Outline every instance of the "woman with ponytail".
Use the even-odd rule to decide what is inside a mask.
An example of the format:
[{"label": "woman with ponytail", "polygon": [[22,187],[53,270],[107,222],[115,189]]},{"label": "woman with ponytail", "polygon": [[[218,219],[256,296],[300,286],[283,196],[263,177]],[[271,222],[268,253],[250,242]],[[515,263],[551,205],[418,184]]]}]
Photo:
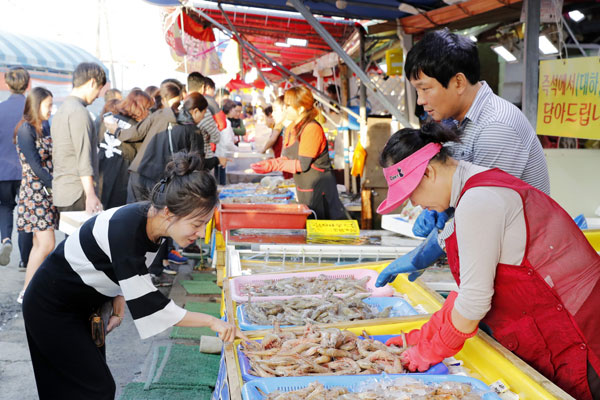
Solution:
[{"label": "woman with ponytail", "polygon": [[[212,217],[218,201],[217,186],[213,177],[204,170],[201,156],[190,153],[176,153],[166,168],[164,178],[154,186],[148,202],[136,203],[104,211],[85,222],[77,231],[62,242],[42,264],[32,279],[24,297],[23,314],[31,357],[40,399],[115,399],[115,383],[106,362],[104,344],[93,340],[90,325],[90,315],[108,301],[112,301],[112,313],[107,326],[108,332],[119,326],[124,318],[132,318],[141,339],[149,338],[173,326],[190,327],[209,327],[225,341],[231,341],[238,337],[245,338],[234,325],[206,314],[185,310],[166,297],[153,286],[147,266],[162,261],[155,258],[168,237],[184,247],[194,242],[204,234],[206,224]],[[131,317],[125,315],[125,305],[130,311]]]},{"label": "woman with ponytail", "polygon": [[445,143],[458,142],[458,132],[433,123],[424,125],[421,129],[404,129],[394,134],[383,149],[380,159],[389,188],[387,197],[377,210],[382,214],[392,211],[410,198],[412,204],[439,212],[450,208],[454,210],[454,233],[437,246],[426,242],[392,263],[380,273],[375,286],[381,286],[394,280],[398,273],[418,271],[426,259],[438,258],[443,253],[426,254],[445,247],[450,268],[459,288],[458,292],[451,292],[440,311],[436,312],[422,328],[406,333],[406,344],[401,336],[390,339],[387,344],[411,346],[404,354],[404,359],[410,371],[424,371],[430,366],[458,353],[467,339],[475,335],[481,320],[499,342],[574,397],[583,400],[597,400],[600,393],[600,335],[600,319],[595,315],[600,305],[600,258],[570,216],[553,200],[543,192],[499,169],[482,167],[450,157]]},{"label": "woman with ponytail", "polygon": [[330,219],[335,220],[348,218],[344,207],[340,201],[329,157],[327,141],[322,127],[315,119],[319,112],[314,105],[314,99],[310,90],[303,86],[299,86],[287,90],[284,95],[284,103],[287,120],[292,121],[285,132],[283,145],[282,156],[252,164],[252,169],[257,173],[266,173],[277,171],[292,173],[296,184],[298,202],[306,205],[315,212],[318,219]]}]

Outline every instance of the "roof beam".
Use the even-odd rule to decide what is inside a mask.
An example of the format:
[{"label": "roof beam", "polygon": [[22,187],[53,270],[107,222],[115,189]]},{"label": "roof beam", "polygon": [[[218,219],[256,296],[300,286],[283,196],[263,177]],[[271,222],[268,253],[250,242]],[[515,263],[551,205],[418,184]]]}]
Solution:
[{"label": "roof beam", "polygon": [[437,27],[446,25],[460,20],[465,18],[483,14],[490,11],[519,4],[524,0],[467,0],[467,1],[433,10],[422,14],[402,18],[398,21],[406,34],[417,34]]}]

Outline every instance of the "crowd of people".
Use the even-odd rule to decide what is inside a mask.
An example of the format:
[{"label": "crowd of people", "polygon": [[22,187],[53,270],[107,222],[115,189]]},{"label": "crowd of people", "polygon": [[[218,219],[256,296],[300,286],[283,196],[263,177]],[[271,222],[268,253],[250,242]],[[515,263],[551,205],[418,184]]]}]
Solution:
[{"label": "crowd of people", "polygon": [[[0,173],[0,229],[2,240],[0,251],[0,265],[8,265],[12,248],[13,212],[16,208],[21,268],[26,271],[25,285],[18,298],[20,303],[29,281],[43,260],[54,248],[54,230],[58,228],[58,213],[68,211],[85,211],[90,214],[136,202],[147,200],[154,186],[163,177],[166,165],[178,151],[197,152],[203,160],[203,169],[212,172],[219,185],[225,185],[228,157],[248,135],[243,117],[253,113],[252,107],[244,109],[242,103],[229,98],[229,93],[224,89],[216,90],[214,80],[197,72],[190,73],[185,84],[175,79],[166,79],[158,86],[131,89],[125,96],[117,89],[106,89],[106,75],[101,66],[94,63],[81,63],[73,73],[73,89],[51,117],[53,94],[42,87],[34,88],[25,96],[30,81],[26,68],[13,67],[4,75],[12,96],[0,105],[2,150],[0,156],[8,164]],[[318,217],[340,216],[340,203],[330,198],[336,187],[331,181],[325,136],[317,123],[313,123],[317,148],[306,150],[315,161],[320,157],[325,170],[307,170],[312,162],[292,173],[283,168],[284,178],[323,174],[329,177],[329,195],[314,201],[310,195],[300,193],[303,202],[316,210]],[[284,126],[291,125],[281,96],[264,109],[267,124],[274,133],[262,150],[263,154],[272,147],[277,160],[282,160]],[[162,273],[175,274],[169,263],[181,264],[188,261],[169,239],[169,244],[160,255],[163,264],[152,267],[150,271],[156,283]],[[300,97],[289,98],[289,111],[299,110],[294,119],[303,126],[314,119],[313,97],[306,89]],[[102,112],[95,117],[86,107],[103,94],[104,101]],[[278,169],[273,163],[259,169],[263,174]],[[330,213],[323,210],[323,205],[333,204],[337,211]],[[189,252],[201,251],[195,243],[182,250]],[[297,131],[288,137],[288,144],[301,136]]]}]

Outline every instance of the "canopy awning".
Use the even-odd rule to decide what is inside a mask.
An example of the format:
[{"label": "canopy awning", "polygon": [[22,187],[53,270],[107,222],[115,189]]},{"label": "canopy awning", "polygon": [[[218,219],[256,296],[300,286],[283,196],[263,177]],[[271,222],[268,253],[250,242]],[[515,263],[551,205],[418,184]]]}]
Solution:
[{"label": "canopy awning", "polygon": [[[391,20],[404,17],[410,14],[400,10],[399,6],[404,3],[427,11],[438,7],[440,2],[437,0],[412,0],[408,1],[388,0],[369,0],[336,2],[331,0],[329,1],[305,1],[304,3],[311,11],[314,14],[329,16],[334,16],[360,20],[369,19]],[[289,11],[296,12],[295,8],[287,4],[287,0],[222,0],[221,3],[242,6],[260,7],[275,10]],[[182,6],[179,0],[146,0],[147,2],[163,6]],[[190,1],[185,5],[189,6],[194,5],[194,1]],[[336,3],[340,5],[339,9]]]},{"label": "canopy awning", "polygon": [[95,62],[101,65],[108,76],[108,69],[94,56],[79,47],[72,45],[49,40],[14,34],[0,30],[0,66],[10,67],[13,66],[22,66],[27,69],[63,73],[72,73],[80,62]]},{"label": "canopy awning", "polygon": [[[289,68],[319,57],[331,51],[330,47],[326,43],[301,16],[295,18],[280,16],[252,14],[252,9],[247,9],[242,12],[237,12],[229,10],[225,11],[230,20],[240,34],[247,42],[251,43],[264,53]],[[353,24],[331,21],[321,23],[340,45],[354,32]],[[205,13],[226,27],[229,27],[225,18],[219,10],[203,9]],[[306,46],[279,47],[279,45],[286,42],[288,38],[308,40]],[[251,66],[252,64],[248,58],[248,54],[244,51],[244,65]],[[270,67],[270,64],[259,63],[261,67]]]}]

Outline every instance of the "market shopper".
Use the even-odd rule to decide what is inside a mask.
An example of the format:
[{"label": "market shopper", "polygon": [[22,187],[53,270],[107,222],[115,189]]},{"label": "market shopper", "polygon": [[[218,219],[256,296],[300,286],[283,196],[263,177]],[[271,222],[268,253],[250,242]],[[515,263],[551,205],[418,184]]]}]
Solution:
[{"label": "market shopper", "polygon": [[[231,100],[225,100],[222,109],[222,111],[226,117],[226,127],[220,133],[221,136],[216,148],[215,155],[221,159],[227,160],[229,154],[237,151],[238,149],[235,143],[235,137],[229,117],[235,114],[236,103]],[[221,185],[226,185],[226,171],[224,165],[215,165],[215,177],[217,178],[217,182]]]},{"label": "market shopper", "polygon": [[144,200],[145,193],[137,191],[138,188],[151,186],[153,182],[146,184],[146,182],[141,182],[138,172],[139,165],[146,151],[147,146],[155,135],[167,129],[168,125],[176,123],[177,113],[177,109],[182,99],[182,94],[181,87],[170,81],[162,83],[160,90],[161,101],[164,107],[152,113],[140,122],[131,126],[130,128],[121,129],[115,124],[106,124],[108,131],[116,136],[122,143],[137,143],[137,151],[135,156],[129,167],[130,174],[127,192],[127,202],[129,203]]},{"label": "market shopper", "polygon": [[147,182],[151,184],[137,190],[148,194],[154,185],[162,178],[167,164],[175,153],[182,151],[198,153],[203,160],[204,168],[208,170],[220,164],[226,164],[226,159],[214,157],[208,158],[204,156],[203,151],[204,147],[203,136],[200,130],[197,126],[198,122],[203,120],[204,116],[208,111],[207,103],[204,97],[195,91],[185,99],[177,116],[177,124],[171,124],[162,132],[155,135],[150,142],[139,166],[139,174],[142,182]]},{"label": "market shopper", "polygon": [[[209,108],[207,112],[206,111],[203,118],[197,125],[203,134],[204,144],[204,153],[205,157],[210,158],[214,157],[216,148],[220,140],[220,129],[215,118],[215,114]],[[196,93],[203,94],[205,85],[204,76],[197,72],[193,72],[188,75],[187,82],[188,94]],[[221,112],[223,118],[221,126],[225,127],[224,114]]]},{"label": "market shopper", "polygon": [[[17,150],[13,142],[14,129],[22,117],[26,99],[24,94],[30,84],[30,74],[22,67],[11,67],[4,74],[4,80],[10,92],[9,98],[0,103],[0,164],[4,167],[0,168],[0,266],[8,265],[13,247],[12,239],[13,225],[13,214],[20,185],[22,173]],[[32,233],[19,232],[18,237],[20,256],[19,268],[24,269],[27,265],[32,243]]]},{"label": "market shopper", "polygon": [[[403,355],[410,371],[424,371],[430,366],[458,353],[467,339],[475,335],[480,321],[487,325],[497,340],[577,399],[588,400],[600,398],[600,380],[597,373],[600,369],[600,320],[596,315],[600,300],[600,257],[568,214],[545,193],[497,168],[491,169],[452,158],[446,144],[461,139],[458,132],[433,123],[422,126],[421,130],[404,129],[394,134],[384,147],[380,159],[388,185],[388,196],[378,209],[378,213],[388,213],[409,198],[414,204],[440,212],[450,207],[455,208],[454,233],[444,241],[450,268],[459,288],[458,293],[452,292],[443,305],[421,329],[411,331],[406,336],[407,345],[412,346]],[[404,257],[418,258],[422,256],[418,248]],[[402,336],[390,340],[388,344],[403,344]],[[378,278],[378,286],[395,278],[390,275],[381,282]]]},{"label": "market shopper", "polygon": [[209,315],[185,310],[161,294],[152,284],[147,267],[153,261],[154,255],[164,243],[164,238],[170,237],[182,246],[192,243],[204,233],[205,225],[211,218],[218,200],[215,179],[204,171],[200,157],[185,153],[177,153],[167,168],[166,177],[153,188],[150,201],[132,204],[102,212],[88,220],[72,235],[62,242],[44,262],[30,283],[23,302],[23,317],[38,391],[40,399],[115,399],[115,383],[106,362],[104,346],[98,347],[92,339],[89,319],[91,314],[105,302],[112,301],[113,311],[107,326],[108,331],[118,327],[123,319],[125,306],[129,307],[137,330],[142,340],[155,335],[174,325],[185,327],[209,327],[225,341],[232,341],[236,336],[245,338],[234,325]]},{"label": "market shopper", "polygon": [[288,90],[284,94],[286,117],[291,123],[286,130],[283,144],[282,157],[265,160],[251,165],[252,169],[257,173],[265,174],[273,171],[282,171],[292,173],[294,177],[298,202],[306,205],[315,212],[317,219],[348,219],[347,214],[340,200],[329,157],[327,142],[324,132],[320,124],[314,120],[318,113],[314,105],[314,99],[310,90],[303,86],[299,86]]},{"label": "market shopper", "polygon": [[[122,142],[107,131],[103,117],[98,128],[99,142],[99,185],[100,199],[105,210],[127,204],[127,189],[129,178],[129,168],[137,152],[136,146],[140,145],[140,142]],[[112,110],[112,120],[116,122],[118,126],[124,129],[129,128],[145,119],[149,114],[154,101],[150,96],[140,89],[133,89],[124,100],[117,100]]]},{"label": "market shopper", "polygon": [[102,205],[96,193],[96,187],[98,175],[98,140],[94,123],[86,107],[94,102],[106,83],[106,75],[101,66],[95,63],[80,63],[73,73],[73,88],[71,94],[67,97],[54,115],[51,130],[53,149],[54,170],[53,179],[53,201],[59,211],[86,211],[91,214],[102,210]]},{"label": "market shopper", "polygon": [[47,122],[51,114],[53,99],[52,93],[47,89],[40,87],[35,87],[27,96],[22,119],[15,128],[14,138],[17,148],[22,168],[22,177],[18,199],[16,224],[18,231],[33,235],[33,244],[28,260],[23,288],[18,297],[17,302],[22,303],[23,295],[32,277],[48,254],[54,250],[55,242],[54,232],[58,227],[59,214],[53,204],[52,193],[52,141],[50,135],[50,128]]},{"label": "market shopper", "polygon": [[[446,29],[428,32],[408,53],[405,66],[407,76],[417,92],[417,101],[433,120],[457,125],[461,129],[460,142],[447,144],[451,157],[481,166],[491,168],[496,167],[524,181],[545,193],[550,194],[549,175],[544,153],[535,131],[522,112],[514,105],[494,94],[485,81],[480,81],[480,66],[477,45],[466,37],[451,33]],[[444,210],[440,213],[433,210],[424,210],[416,220],[413,231],[416,235],[427,238],[421,246],[422,256],[412,262],[403,257],[391,266],[396,272],[412,272],[409,277],[412,281],[437,259],[436,255],[443,251],[438,244],[437,229],[443,230],[438,236],[442,240],[452,235],[454,225],[445,223],[452,216],[453,210]]]}]

